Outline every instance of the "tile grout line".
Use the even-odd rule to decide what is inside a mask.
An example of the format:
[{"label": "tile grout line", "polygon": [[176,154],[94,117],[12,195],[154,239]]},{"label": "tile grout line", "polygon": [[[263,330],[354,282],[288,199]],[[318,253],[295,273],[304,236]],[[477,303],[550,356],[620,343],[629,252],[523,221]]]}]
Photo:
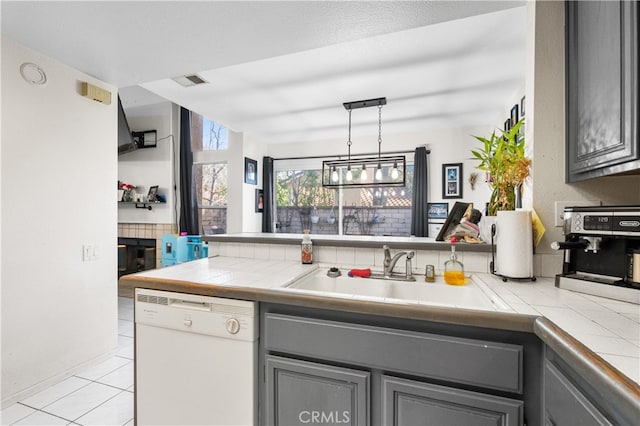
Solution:
[{"label": "tile grout line", "polygon": [[[85,380],[89,380],[92,383],[100,384],[101,385],[110,387],[115,389],[129,392],[133,393],[133,392],[128,390],[128,387],[127,389],[121,388],[116,386],[101,382],[99,382],[100,378],[93,380],[86,379],[82,378]],[[48,404],[47,406],[50,405],[52,404]],[[101,378],[104,377],[103,375]],[[78,377],[81,378],[83,377]]]},{"label": "tile grout line", "polygon": [[[69,377],[75,377],[89,382],[78,388],[62,396],[47,404],[40,408],[33,407],[23,402],[17,402],[20,404],[28,407],[33,409],[37,411],[41,411],[48,414],[55,416],[70,422],[73,421],[48,412],[43,409],[47,407],[80,390],[90,385],[92,381],[91,380],[80,377],[74,375]],[[62,382],[57,382],[60,383]]]},{"label": "tile grout line", "polygon": [[[117,396],[121,394],[123,392],[120,392],[109,398],[93,408],[79,416],[76,419],[72,420],[74,423],[79,419],[84,416],[95,410],[101,406],[105,404],[113,399]],[[115,388],[118,389],[120,388]]]},{"label": "tile grout line", "polygon": [[[73,420],[67,419],[58,415],[48,412],[42,409],[37,408],[21,402],[16,403],[29,408],[36,410],[32,413],[30,413],[26,416],[19,419],[12,423],[12,425],[14,425],[19,422],[36,413],[37,412],[41,412],[54,417],[58,418],[67,422],[73,422]],[[64,396],[68,396],[70,394],[68,394]],[[64,397],[62,397],[58,399],[62,399]]]}]

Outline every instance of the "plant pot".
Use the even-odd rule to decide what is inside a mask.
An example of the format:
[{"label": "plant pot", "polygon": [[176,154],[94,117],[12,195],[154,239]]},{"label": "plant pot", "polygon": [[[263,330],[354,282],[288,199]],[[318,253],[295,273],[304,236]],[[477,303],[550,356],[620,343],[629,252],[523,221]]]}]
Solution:
[{"label": "plant pot", "polygon": [[327,221],[328,224],[334,224],[335,222],[335,217],[327,217],[326,221]]},{"label": "plant pot", "polygon": [[125,190],[123,196],[123,201],[128,202],[133,202],[134,200],[135,192],[131,189],[127,190]]},{"label": "plant pot", "polygon": [[311,219],[311,223],[316,224],[319,222],[319,216],[311,216],[310,219]]}]

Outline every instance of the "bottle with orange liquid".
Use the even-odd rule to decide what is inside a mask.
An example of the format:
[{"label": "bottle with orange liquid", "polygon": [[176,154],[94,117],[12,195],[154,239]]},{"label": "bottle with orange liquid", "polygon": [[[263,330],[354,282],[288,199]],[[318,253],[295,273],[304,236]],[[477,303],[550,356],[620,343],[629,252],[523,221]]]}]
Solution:
[{"label": "bottle with orange liquid", "polygon": [[464,272],[464,267],[462,263],[458,261],[456,256],[454,243],[456,242],[452,238],[451,251],[451,255],[450,260],[446,261],[444,267],[444,279],[447,284],[452,285],[462,285],[466,284]]}]

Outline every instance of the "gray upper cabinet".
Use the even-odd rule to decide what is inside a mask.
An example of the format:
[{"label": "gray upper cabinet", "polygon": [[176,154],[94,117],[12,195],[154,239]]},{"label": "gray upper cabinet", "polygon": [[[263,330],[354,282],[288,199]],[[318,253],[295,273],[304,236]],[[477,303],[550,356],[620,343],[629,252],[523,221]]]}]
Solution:
[{"label": "gray upper cabinet", "polygon": [[638,46],[637,27],[637,3],[633,1],[568,1],[566,5],[566,25],[567,155],[566,181],[573,182],[608,175],[640,170],[640,149],[637,132],[638,100],[637,59]]}]

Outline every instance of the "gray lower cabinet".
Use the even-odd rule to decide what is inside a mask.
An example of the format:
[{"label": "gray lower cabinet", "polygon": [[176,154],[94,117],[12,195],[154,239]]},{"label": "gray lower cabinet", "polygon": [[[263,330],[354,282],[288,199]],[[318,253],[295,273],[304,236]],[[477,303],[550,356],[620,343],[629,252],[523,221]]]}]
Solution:
[{"label": "gray lower cabinet", "polygon": [[368,424],[370,374],[368,372],[270,355],[265,356],[266,412],[268,424],[281,426],[313,424],[334,425],[353,425],[364,426]]},{"label": "gray lower cabinet", "polygon": [[523,402],[516,400],[427,383],[387,376],[382,376],[382,416],[383,424],[388,426],[443,425],[510,426],[521,425],[523,421]]},{"label": "gray lower cabinet", "polygon": [[[261,305],[261,332],[260,352],[263,383],[260,396],[261,424],[276,426],[314,424],[348,425],[493,425],[508,426],[524,425],[526,415],[534,425],[542,419],[540,405],[536,400],[541,388],[537,384],[540,370],[535,367],[541,353],[524,336],[500,332],[493,334],[498,341],[481,338],[476,329],[457,330],[462,336],[432,333],[428,330],[455,332],[452,328],[406,320],[318,311],[300,315],[295,307]],[[525,346],[528,350],[530,367],[524,363]],[[525,384],[525,375],[531,383]]]},{"label": "gray lower cabinet", "polygon": [[614,174],[640,171],[640,144],[637,131],[638,113],[638,81],[637,76],[638,44],[637,21],[638,15],[637,2],[633,1],[566,1],[566,8],[566,140],[567,160],[566,179],[568,183],[586,179]]},{"label": "gray lower cabinet", "polygon": [[548,425],[573,425],[577,426],[582,425],[588,426],[597,425],[610,425],[612,424],[589,400],[578,387],[574,385],[570,379],[557,367],[551,362],[547,360],[545,363],[545,368],[544,372],[545,378],[544,392],[545,422]]}]

